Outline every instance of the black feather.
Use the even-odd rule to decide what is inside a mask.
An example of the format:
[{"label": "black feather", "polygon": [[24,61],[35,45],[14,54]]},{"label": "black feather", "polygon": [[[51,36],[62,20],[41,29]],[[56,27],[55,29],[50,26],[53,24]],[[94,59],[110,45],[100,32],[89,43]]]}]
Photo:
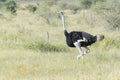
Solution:
[{"label": "black feather", "polygon": [[83,37],[88,41],[82,42],[81,43],[81,47],[85,47],[90,45],[96,42],[96,36],[91,35],[91,34],[84,32],[80,31],[82,32],[74,31],[73,31],[69,33],[66,31],[64,31],[66,39],[66,42],[69,47],[75,47],[74,44],[77,40],[83,39]]}]

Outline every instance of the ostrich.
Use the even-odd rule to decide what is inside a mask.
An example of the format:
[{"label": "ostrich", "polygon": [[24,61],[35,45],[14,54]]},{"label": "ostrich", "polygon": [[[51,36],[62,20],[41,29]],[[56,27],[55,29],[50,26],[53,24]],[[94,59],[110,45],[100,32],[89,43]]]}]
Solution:
[{"label": "ostrich", "polygon": [[[98,41],[100,41],[104,39],[104,35],[99,35],[101,34],[94,36],[88,33],[81,31],[73,31],[68,33],[66,29],[65,23],[65,19],[64,14],[63,12],[60,12],[60,15],[62,20],[62,24],[64,32],[64,34],[66,38],[66,42],[69,47],[76,47],[78,49],[79,53],[78,57],[77,55],[77,59],[78,59],[84,55],[85,54],[86,54],[90,52],[90,48],[89,50],[88,46]],[[83,47],[87,50],[83,53],[83,52],[81,48],[82,47]]]}]

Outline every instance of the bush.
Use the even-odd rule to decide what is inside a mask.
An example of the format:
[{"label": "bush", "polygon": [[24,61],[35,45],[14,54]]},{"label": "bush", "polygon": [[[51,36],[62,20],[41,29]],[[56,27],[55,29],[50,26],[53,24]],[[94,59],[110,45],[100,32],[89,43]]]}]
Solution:
[{"label": "bush", "polygon": [[46,5],[51,6],[56,4],[58,0],[45,0]]},{"label": "bush", "polygon": [[111,8],[109,5],[110,9],[111,10],[105,10],[105,15],[104,15],[107,21],[110,25],[110,29],[115,30],[119,30],[120,28],[120,3],[115,3],[111,5]]},{"label": "bush", "polygon": [[107,0],[80,0],[80,4],[83,9],[87,9],[91,8],[92,5],[94,5],[99,2],[105,2]]},{"label": "bush", "polygon": [[61,2],[62,3],[60,3],[57,5],[58,7],[59,8],[63,10],[64,10],[68,9],[73,11],[73,13],[76,13],[79,9],[80,11],[80,6],[73,4],[69,4]]},{"label": "bush", "polygon": [[31,12],[35,12],[37,8],[36,6],[32,5],[28,5],[26,8]]},{"label": "bush", "polygon": [[120,49],[120,41],[118,40],[113,39],[109,38],[105,38],[103,41],[97,44],[95,44],[95,47],[99,47],[98,46],[102,49],[109,49],[107,50],[114,48]]},{"label": "bush", "polygon": [[109,25],[107,27],[108,29],[113,30],[120,30],[120,13],[119,15],[120,11],[120,2],[119,1],[117,2],[108,2],[96,4],[96,6],[94,7],[97,13],[101,15],[101,17],[102,17],[106,20]]},{"label": "bush", "polygon": [[41,17],[45,20],[46,24],[50,25],[54,26],[52,25],[56,26],[58,23],[57,22],[58,18],[58,14],[55,13],[57,12],[55,12],[50,9],[50,5],[49,7],[46,3],[42,3],[44,4],[39,5],[37,11],[36,12],[38,15],[38,17]]},{"label": "bush", "polygon": [[7,11],[8,10],[12,12],[10,13],[15,13],[16,11],[17,5],[15,1],[11,0],[10,2],[9,0],[6,4]]},{"label": "bush", "polygon": [[91,7],[92,3],[92,1],[90,0],[81,0],[81,3],[80,1],[82,8],[87,9]]},{"label": "bush", "polygon": [[5,2],[7,0],[0,0],[0,2]]},{"label": "bush", "polygon": [[31,42],[30,42],[24,45],[26,46],[23,46],[27,49],[30,49],[38,51],[38,50],[43,51],[48,51],[53,52],[51,51],[56,52],[67,51],[67,50],[64,46],[60,45],[53,45],[48,42],[42,41],[33,41]]},{"label": "bush", "polygon": [[62,9],[66,9],[67,3],[59,3],[58,6]]}]

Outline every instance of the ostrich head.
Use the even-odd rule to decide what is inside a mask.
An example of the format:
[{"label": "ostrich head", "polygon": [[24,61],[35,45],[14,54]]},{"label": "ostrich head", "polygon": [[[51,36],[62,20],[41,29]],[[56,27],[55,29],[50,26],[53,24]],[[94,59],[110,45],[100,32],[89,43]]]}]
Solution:
[{"label": "ostrich head", "polygon": [[100,34],[98,35],[97,36],[97,41],[100,41],[104,39],[104,35]]},{"label": "ostrich head", "polygon": [[60,14],[63,15],[65,14],[61,11]]}]

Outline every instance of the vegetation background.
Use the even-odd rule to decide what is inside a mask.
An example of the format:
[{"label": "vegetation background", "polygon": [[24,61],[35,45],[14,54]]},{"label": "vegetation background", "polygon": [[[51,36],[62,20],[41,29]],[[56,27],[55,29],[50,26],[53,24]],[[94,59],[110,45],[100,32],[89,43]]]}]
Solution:
[{"label": "vegetation background", "polygon": [[[0,80],[119,80],[120,78],[120,40],[120,0],[0,0]],[[59,12],[62,11],[65,13],[67,30],[72,31],[76,30],[79,31],[84,31],[90,33],[94,35],[99,34],[104,34],[105,38],[102,42],[98,42],[90,46],[91,51],[90,54],[85,55],[83,59],[77,60],[76,57],[79,53],[78,53],[77,49],[67,47],[64,36],[60,17]]]}]

